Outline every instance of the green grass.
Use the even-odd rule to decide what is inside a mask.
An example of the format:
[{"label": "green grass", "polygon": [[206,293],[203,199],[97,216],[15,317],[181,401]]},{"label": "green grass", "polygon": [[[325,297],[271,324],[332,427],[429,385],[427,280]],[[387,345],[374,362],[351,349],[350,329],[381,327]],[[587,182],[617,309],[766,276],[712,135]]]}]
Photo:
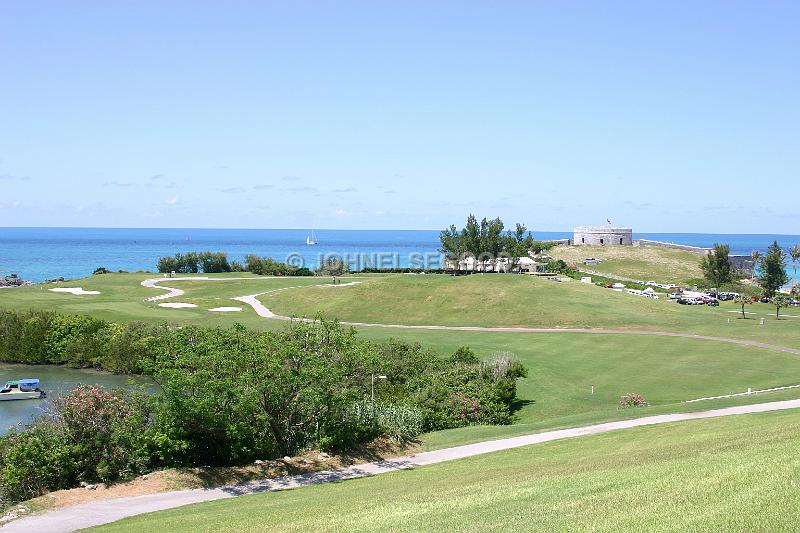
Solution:
[{"label": "green grass", "polygon": [[[691,399],[714,396],[785,385],[800,384],[800,356],[776,351],[683,338],[621,335],[617,334],[599,335],[585,333],[563,334],[526,334],[438,331],[393,331],[392,336],[401,340],[422,342],[443,354],[451,353],[461,345],[469,345],[483,358],[497,351],[511,351],[529,370],[529,376],[518,381],[518,395],[523,404],[516,413],[517,422],[510,426],[470,427],[427,434],[421,438],[426,448],[433,449],[502,436],[523,434],[560,427],[571,427],[643,414],[642,410],[617,410],[617,400],[626,392],[640,392],[651,404],[646,413],[681,412],[754,402],[800,397],[800,389],[715,402],[683,403]],[[379,338],[387,332],[364,330],[364,336]],[[591,385],[595,385],[595,394],[591,395]]]},{"label": "green grass", "polygon": [[800,498],[800,456],[796,453],[800,434],[800,413],[792,411],[694,421],[640,428],[537,445],[369,478],[205,503],[129,518],[96,530],[106,532],[216,531],[223,532],[254,531],[765,531],[796,530]]},{"label": "green grass", "polygon": [[[438,275],[414,276],[391,276],[369,280],[358,286],[335,288],[312,287],[269,294],[259,299],[274,312],[289,316],[313,316],[319,312],[346,321],[388,324],[471,326],[519,326],[553,328],[603,328],[685,332],[697,334],[745,339],[800,348],[800,318],[774,319],[774,307],[767,304],[756,304],[748,307],[748,311],[761,313],[748,320],[742,320],[733,312],[739,309],[733,302],[725,302],[718,309],[701,306],[681,306],[667,299],[653,300],[570,280],[558,283],[534,276],[493,274],[455,277]],[[784,314],[800,315],[800,309],[787,309]],[[768,324],[762,327],[755,318],[765,316]]]},{"label": "green grass", "polygon": [[[644,281],[653,280],[660,283],[672,283],[681,284],[703,276],[700,266],[701,254],[681,250],[651,247],[587,246],[557,246],[547,253],[554,257],[590,270],[623,276]],[[583,260],[591,257],[602,260],[601,264],[583,266]]]}]

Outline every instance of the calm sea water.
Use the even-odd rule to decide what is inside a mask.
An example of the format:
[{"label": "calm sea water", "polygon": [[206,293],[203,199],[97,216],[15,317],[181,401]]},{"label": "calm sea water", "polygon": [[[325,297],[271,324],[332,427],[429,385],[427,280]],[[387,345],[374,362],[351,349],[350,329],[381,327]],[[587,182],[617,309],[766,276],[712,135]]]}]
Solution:
[{"label": "calm sea water", "polygon": [[[208,250],[227,252],[230,259],[242,260],[245,255],[252,253],[283,261],[288,258],[312,269],[329,254],[341,255],[361,264],[383,262],[385,266],[402,267],[424,263],[437,267],[438,231],[384,230],[318,230],[314,232],[319,245],[310,247],[305,243],[310,230],[230,229],[138,229],[116,228],[0,228],[0,275],[15,273],[28,280],[37,281],[62,276],[68,279],[84,277],[100,266],[113,270],[156,270],[157,257],[183,252]],[[633,236],[710,248],[716,242],[729,243],[733,254],[749,255],[752,250],[763,250],[775,240],[787,249],[800,240],[798,235],[697,234],[677,233],[638,233]],[[538,239],[557,239],[571,237],[571,232],[535,232]]]}]

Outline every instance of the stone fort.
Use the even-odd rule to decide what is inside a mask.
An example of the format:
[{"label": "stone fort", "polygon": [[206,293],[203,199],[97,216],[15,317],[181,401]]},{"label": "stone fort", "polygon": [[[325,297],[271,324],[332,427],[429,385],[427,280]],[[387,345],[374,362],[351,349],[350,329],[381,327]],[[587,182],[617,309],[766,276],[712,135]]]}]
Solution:
[{"label": "stone fort", "polygon": [[633,246],[632,232],[632,228],[624,227],[612,227],[608,226],[602,227],[595,227],[582,226],[574,228],[574,234],[573,245],[597,245],[620,246]]}]

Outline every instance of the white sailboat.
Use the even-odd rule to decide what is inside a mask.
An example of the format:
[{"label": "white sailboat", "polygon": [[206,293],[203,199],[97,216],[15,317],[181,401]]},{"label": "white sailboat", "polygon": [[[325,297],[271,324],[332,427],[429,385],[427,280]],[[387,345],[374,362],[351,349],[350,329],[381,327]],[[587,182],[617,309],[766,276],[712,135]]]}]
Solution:
[{"label": "white sailboat", "polygon": [[315,245],[318,243],[317,242],[313,229],[310,236],[307,236],[307,242],[306,240],[307,245]]}]

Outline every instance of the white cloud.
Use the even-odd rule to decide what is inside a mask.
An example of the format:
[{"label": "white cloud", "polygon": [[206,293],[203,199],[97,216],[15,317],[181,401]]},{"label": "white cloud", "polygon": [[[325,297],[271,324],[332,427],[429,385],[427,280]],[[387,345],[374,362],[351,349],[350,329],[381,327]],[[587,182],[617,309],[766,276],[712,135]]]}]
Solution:
[{"label": "white cloud", "polygon": [[178,195],[175,195],[165,200],[165,203],[169,205],[176,205],[179,201],[180,199]]}]

